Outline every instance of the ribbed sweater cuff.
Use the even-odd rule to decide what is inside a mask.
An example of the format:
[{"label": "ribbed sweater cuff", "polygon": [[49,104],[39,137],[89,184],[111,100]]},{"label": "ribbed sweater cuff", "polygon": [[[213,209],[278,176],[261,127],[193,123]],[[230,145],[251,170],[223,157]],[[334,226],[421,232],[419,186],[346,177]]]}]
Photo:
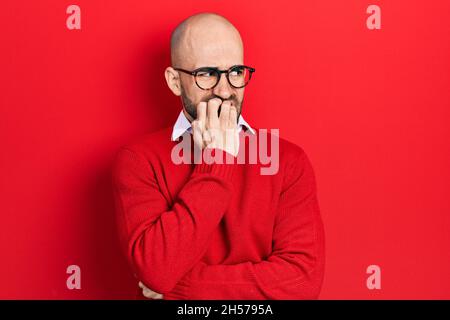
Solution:
[{"label": "ribbed sweater cuff", "polygon": [[[209,150],[214,157],[216,152],[219,152],[219,155],[222,155],[222,163],[216,163],[212,161],[205,161],[204,156],[201,163],[195,165],[193,172],[196,173],[205,173],[213,175],[219,177],[223,178],[223,179],[231,182],[233,177],[236,165],[234,163],[235,157],[228,153],[219,149],[212,149],[214,150]],[[230,159],[234,161],[230,163]],[[228,161],[226,160],[228,156]]]}]

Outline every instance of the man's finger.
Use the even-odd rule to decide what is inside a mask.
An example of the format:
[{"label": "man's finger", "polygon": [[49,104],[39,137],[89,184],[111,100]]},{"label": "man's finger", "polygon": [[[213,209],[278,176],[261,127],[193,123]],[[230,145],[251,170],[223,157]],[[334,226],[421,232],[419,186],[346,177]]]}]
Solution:
[{"label": "man's finger", "polygon": [[163,299],[163,295],[152,290],[147,287],[141,282],[138,283],[139,287],[142,288],[142,292],[145,297],[151,299]]},{"label": "man's finger", "polygon": [[218,116],[218,109],[222,102],[222,100],[218,98],[215,98],[208,101],[207,110],[207,128],[217,128],[220,124]]},{"label": "man's finger", "polygon": [[163,297],[163,295],[155,292],[147,288],[143,289],[143,294],[146,298],[153,299],[162,299]]},{"label": "man's finger", "polygon": [[143,294],[146,298],[151,299],[157,300],[158,299],[163,299],[163,295],[161,294],[159,294],[149,291],[145,292],[143,292]]},{"label": "man's finger", "polygon": [[220,124],[223,129],[224,127],[224,129],[229,127],[230,109],[231,105],[230,101],[224,101],[221,106],[220,120]]},{"label": "man's finger", "polygon": [[205,147],[211,143],[212,142],[212,138],[210,134],[210,130],[212,129],[207,130],[203,131],[203,137],[204,147]]},{"label": "man's finger", "polygon": [[235,128],[237,125],[237,110],[235,106],[232,106],[230,109],[229,126],[231,128]]},{"label": "man's finger", "polygon": [[193,139],[196,147],[197,146],[203,149],[203,136],[201,128],[200,128],[202,125],[199,120],[195,120],[191,122],[192,129]]},{"label": "man's finger", "polygon": [[204,129],[204,126],[206,122],[206,115],[207,103],[202,101],[197,106],[197,120],[199,120],[201,125],[200,128],[203,132]]}]

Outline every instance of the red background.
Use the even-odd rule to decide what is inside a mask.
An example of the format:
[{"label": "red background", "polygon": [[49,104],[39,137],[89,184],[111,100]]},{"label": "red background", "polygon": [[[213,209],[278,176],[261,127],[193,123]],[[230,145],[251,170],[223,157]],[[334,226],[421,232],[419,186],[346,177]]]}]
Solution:
[{"label": "red background", "polygon": [[[326,229],[327,263],[321,299],[352,298],[362,299],[421,298],[450,298],[450,89],[450,2],[446,0],[420,1],[249,1],[236,0],[108,1],[92,0],[75,2],[81,9],[81,30],[67,30],[66,9],[73,2],[44,0],[23,2],[8,0],[0,4],[1,69],[0,130],[2,154],[0,158],[0,188],[1,210],[0,237],[0,298],[79,299],[110,298],[133,298],[136,285],[118,248],[109,178],[111,161],[117,149],[134,137],[173,124],[182,105],[166,86],[162,71],[169,65],[169,35],[176,24],[191,14],[203,11],[215,11],[230,19],[241,32],[245,45],[245,62],[258,70],[247,89],[243,113],[250,124],[260,128],[279,128],[281,136],[302,146],[310,157],[316,172],[320,204]],[[381,6],[382,30],[367,30],[366,9],[371,3]],[[382,267],[381,290],[368,290],[366,286],[366,267],[372,264]],[[66,267],[72,264],[81,266],[81,290],[67,290],[66,285]]]}]

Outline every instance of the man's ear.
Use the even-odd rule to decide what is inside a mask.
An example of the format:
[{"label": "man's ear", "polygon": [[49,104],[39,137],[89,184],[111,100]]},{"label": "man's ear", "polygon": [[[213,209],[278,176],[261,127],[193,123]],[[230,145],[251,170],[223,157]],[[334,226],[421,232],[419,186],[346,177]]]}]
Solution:
[{"label": "man's ear", "polygon": [[165,70],[165,77],[167,84],[170,89],[176,96],[180,96],[181,94],[181,85],[179,75],[179,73],[171,67],[167,67]]}]

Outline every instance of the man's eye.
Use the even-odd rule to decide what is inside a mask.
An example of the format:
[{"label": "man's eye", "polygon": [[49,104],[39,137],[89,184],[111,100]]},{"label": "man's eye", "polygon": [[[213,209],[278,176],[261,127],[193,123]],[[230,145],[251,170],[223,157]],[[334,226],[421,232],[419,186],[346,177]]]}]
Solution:
[{"label": "man's eye", "polygon": [[197,76],[202,77],[212,77],[213,75],[213,73],[209,71],[200,71],[202,72],[198,72],[197,75]]},{"label": "man's eye", "polygon": [[243,68],[236,68],[238,69],[233,69],[230,73],[231,76],[238,76],[243,74]]}]

